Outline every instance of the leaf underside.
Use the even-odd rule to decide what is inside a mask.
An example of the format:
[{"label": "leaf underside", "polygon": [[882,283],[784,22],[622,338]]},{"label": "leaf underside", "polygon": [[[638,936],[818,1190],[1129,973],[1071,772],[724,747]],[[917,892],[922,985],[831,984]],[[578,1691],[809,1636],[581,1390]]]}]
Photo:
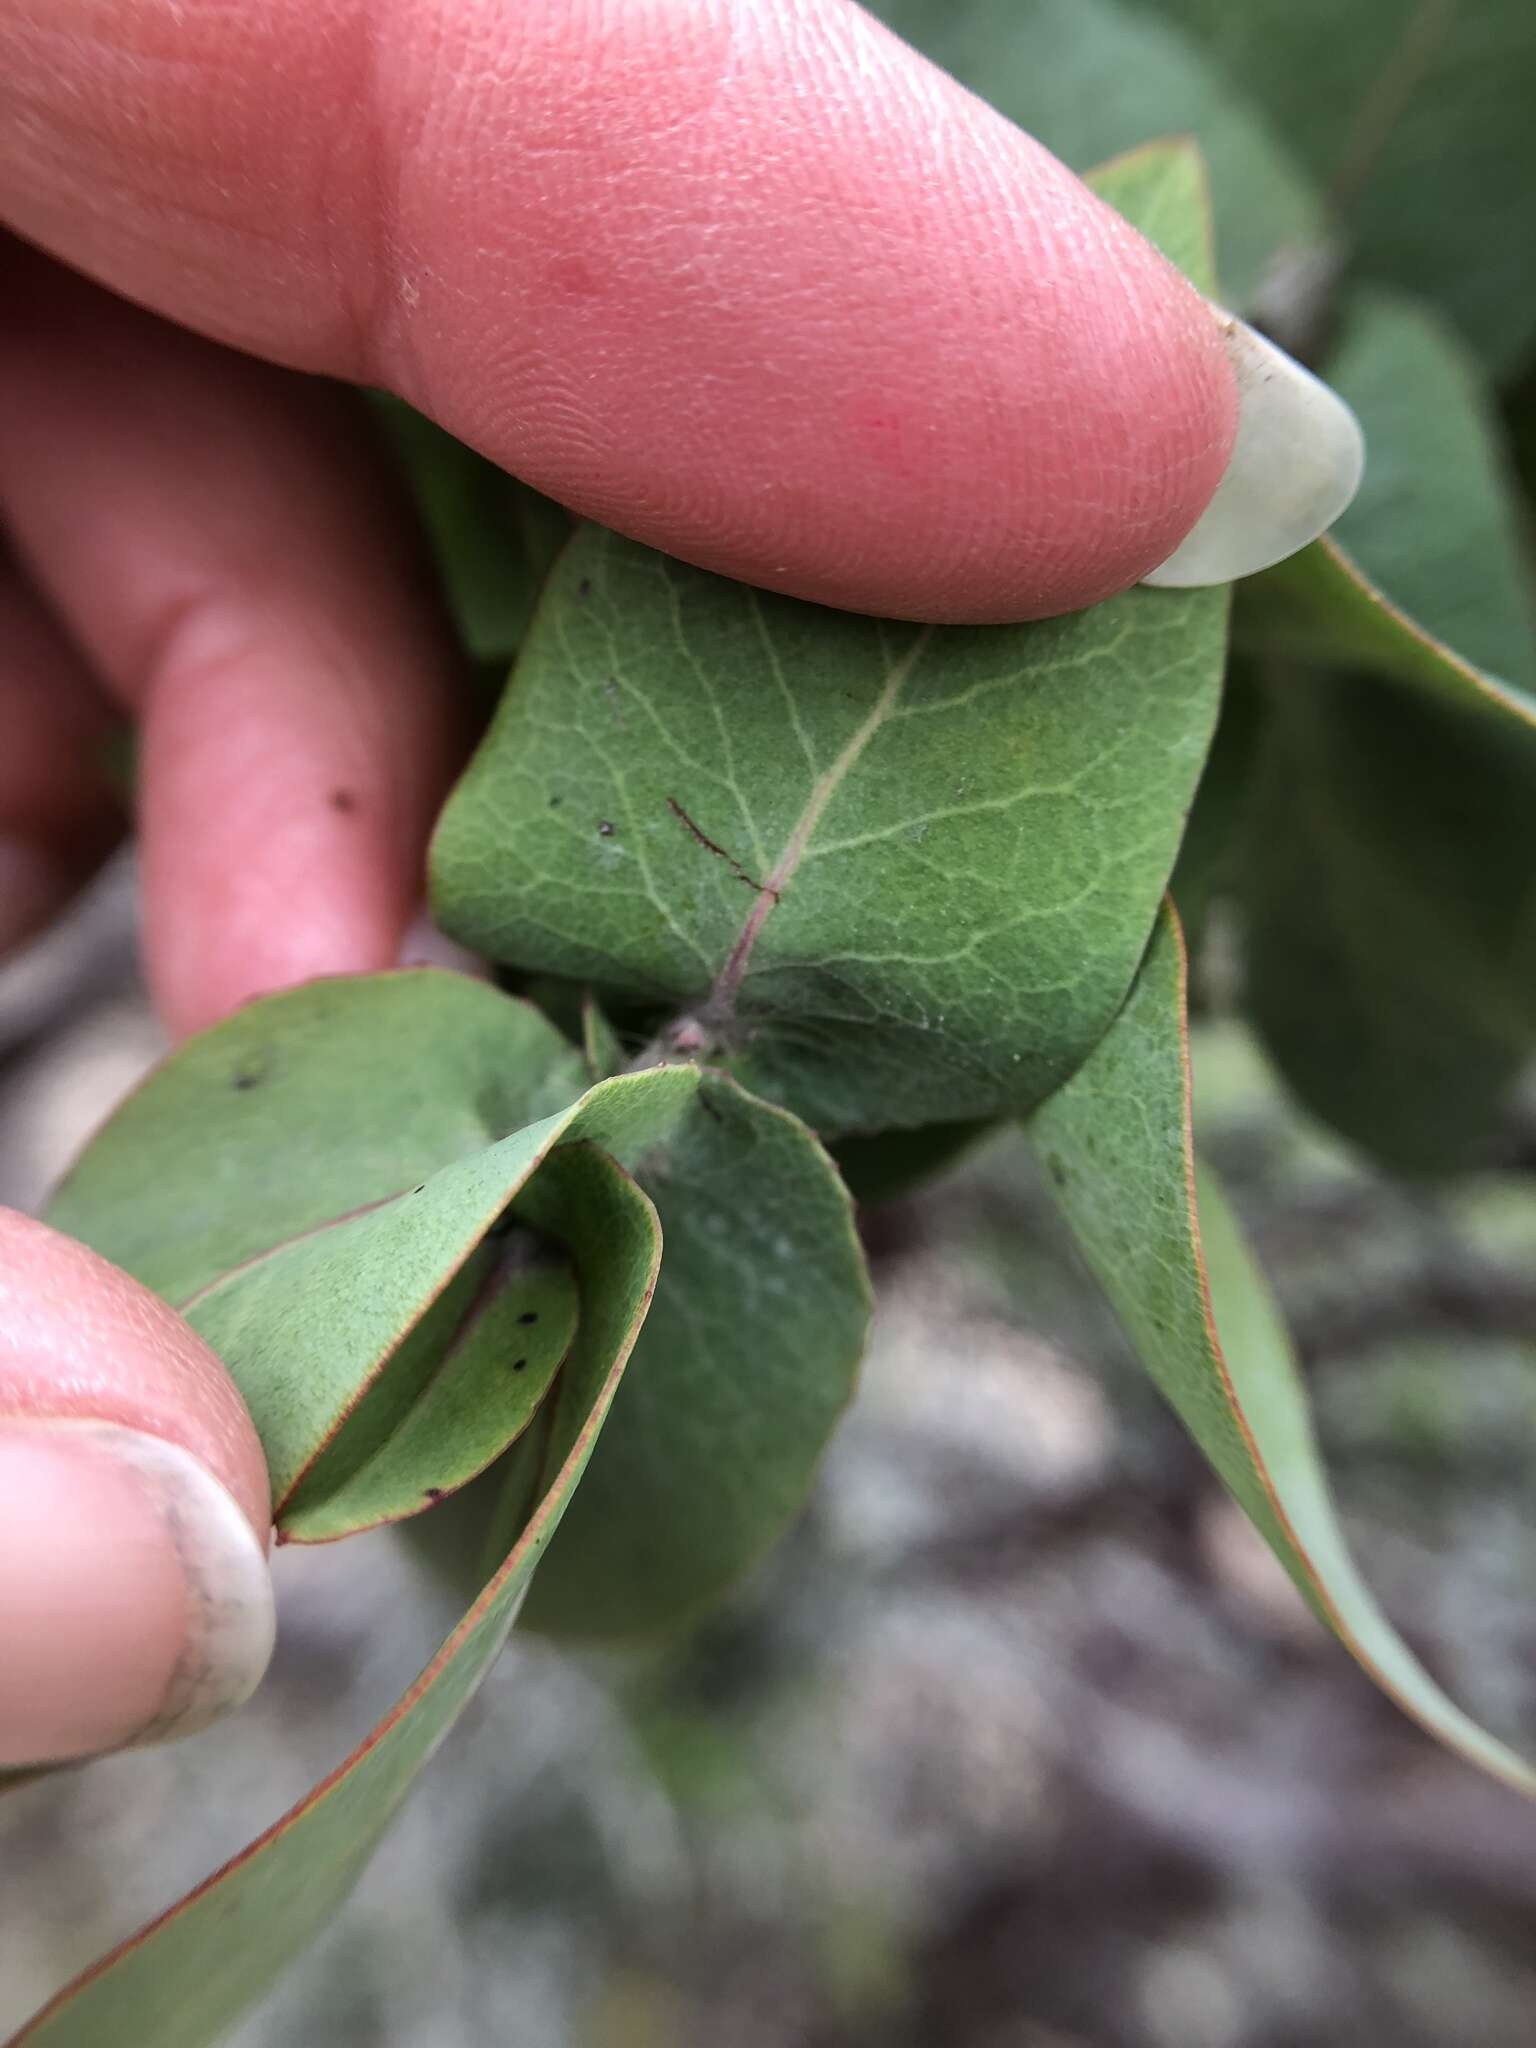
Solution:
[{"label": "leaf underside", "polygon": [[1536,1774],[1518,1755],[1480,1729],[1437,1688],[1384,1618],[1349,1558],[1324,1481],[1297,1368],[1283,1326],[1214,1179],[1196,1171],[1192,1139],[1183,944],[1171,907],[1159,928],[1126,1009],[1077,1075],[1026,1125],[1053,1192],[1089,1266],[1118,1312],[1147,1370],[1180,1415],[1210,1462],[1318,1614],[1379,1684],[1412,1716],[1453,1748],[1527,1794],[1536,1794]]}]

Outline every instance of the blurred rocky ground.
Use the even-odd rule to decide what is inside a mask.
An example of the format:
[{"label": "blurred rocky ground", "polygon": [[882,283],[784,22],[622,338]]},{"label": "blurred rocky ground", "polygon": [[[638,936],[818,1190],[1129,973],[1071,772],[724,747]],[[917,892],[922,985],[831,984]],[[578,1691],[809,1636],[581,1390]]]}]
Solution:
[{"label": "blurred rocky ground", "polygon": [[[1536,1997],[1536,1811],[1440,1752],[1379,1698],[1317,1628],[1144,1383],[1056,1230],[1018,1142],[1000,1139],[921,1195],[868,1219],[881,1308],[862,1390],[801,1528],[729,1610],[687,1642],[638,1658],[572,1658],[521,1636],[415,1796],[342,1918],[235,2040],[249,2048],[1167,2048],[1528,2048]],[[1240,1034],[1209,1025],[1198,1047],[1201,1121],[1297,1330],[1338,1490],[1366,1569],[1418,1651],[1469,1707],[1512,1738],[1535,1738],[1536,1180],[1516,1172],[1436,1193],[1388,1188],[1297,1122]],[[406,1548],[388,1535],[280,1558],[282,1646],[263,1695],[232,1727],[28,1786],[0,1803],[0,2028],[220,1859],[334,1762],[421,1662],[448,1617]],[[117,872],[52,939],[0,977],[0,1200],[35,1207],[70,1154],[160,1047],[132,969],[130,876]]]}]

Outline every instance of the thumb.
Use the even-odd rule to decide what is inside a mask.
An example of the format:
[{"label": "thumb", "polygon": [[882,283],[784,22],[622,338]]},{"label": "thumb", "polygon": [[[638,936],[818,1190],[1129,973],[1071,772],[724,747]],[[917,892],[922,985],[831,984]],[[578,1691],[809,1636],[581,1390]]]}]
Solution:
[{"label": "thumb", "polygon": [[0,0],[0,209],[13,227],[120,291],[200,331],[291,365],[391,387],[498,462],[577,510],[709,568],[849,608],[940,619],[1024,618],[1079,607],[1125,586],[1173,554],[1213,495],[1233,447],[1239,403],[1222,328],[1206,301],[1053,158],[846,0],[225,0]]},{"label": "thumb", "polygon": [[0,1767],[44,1763],[192,1732],[249,1696],[267,1666],[273,1640],[273,1603],[265,1556],[269,1506],[266,1472],[255,1430],[221,1364],[168,1306],[83,1247],[13,1212],[0,1210]]}]

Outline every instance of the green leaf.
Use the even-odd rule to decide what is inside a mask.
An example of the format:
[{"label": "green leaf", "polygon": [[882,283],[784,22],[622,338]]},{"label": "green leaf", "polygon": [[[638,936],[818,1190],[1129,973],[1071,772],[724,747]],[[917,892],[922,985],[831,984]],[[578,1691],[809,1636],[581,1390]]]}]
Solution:
[{"label": "green leaf", "polygon": [[562,1148],[539,1177],[542,1219],[572,1249],[584,1304],[582,1324],[560,1385],[557,1470],[500,1569],[415,1684],[341,1768],[221,1872],[60,1994],[16,2037],[15,2048],[116,2048],[125,2043],[154,2043],[156,2048],[199,2048],[218,2039],[271,1985],[344,1900],[416,1776],[456,1720],[502,1648],[536,1564],[566,1509],[612,1401],[657,1271],[661,1243],[651,1205],[613,1162],[588,1145]]},{"label": "green leaf", "polygon": [[[460,1371],[491,1370],[479,1317],[466,1264],[550,1146],[547,1111],[582,1092],[580,1060],[538,1013],[466,978],[429,971],[317,983],[250,1006],[174,1054],[108,1123],[60,1189],[49,1217],[170,1299],[229,1365],[262,1435],[280,1524],[304,1477],[325,1453],[343,1470],[372,1453],[440,1374],[428,1412],[443,1422]],[[506,1436],[485,1446],[485,1463],[526,1423],[520,1388],[495,1410]],[[438,1471],[430,1459],[417,1487],[389,1494],[386,1517],[422,1505]],[[464,1435],[441,1445],[446,1470],[479,1469]],[[476,1341],[463,1346],[464,1318]]]},{"label": "green leaf", "polygon": [[1179,1413],[1211,1464],[1316,1611],[1379,1684],[1415,1719],[1463,1755],[1526,1793],[1536,1793],[1536,1776],[1520,1757],[1479,1728],[1438,1689],[1382,1615],[1348,1555],[1320,1466],[1299,1374],[1273,1303],[1211,1176],[1196,1178],[1191,1136],[1183,948],[1171,911],[1160,926],[1129,1002],[1080,1072],[1030,1119],[1029,1131],[1066,1220],[1156,1384]]},{"label": "green leaf", "polygon": [[438,567],[450,611],[465,650],[476,660],[506,664],[527,630],[544,578],[571,530],[571,517],[564,509],[493,465],[406,405],[383,394],[374,394],[377,411],[407,478]]},{"label": "green leaf", "polygon": [[666,1251],[650,1312],[609,1427],[529,1598],[527,1625],[562,1634],[630,1636],[674,1626],[718,1599],[758,1559],[802,1507],[825,1443],[852,1392],[869,1316],[868,1288],[848,1196],[823,1150],[796,1119],[753,1098],[727,1077],[705,1071],[699,1078],[697,1104],[660,1146],[617,1149],[658,1209]]},{"label": "green leaf", "polygon": [[536,1009],[462,976],[421,968],[394,974],[323,979],[251,1005],[180,1047],[117,1111],[55,1193],[48,1217],[172,1301],[183,1300],[274,1247],[393,1196],[572,1102],[587,1085],[580,1056]]},{"label": "green leaf", "polygon": [[331,1446],[311,1465],[283,1507],[282,1534],[285,1541],[326,1542],[417,1513],[463,1487],[493,1463],[533,1420],[569,1350],[577,1324],[579,1295],[565,1256],[523,1231],[513,1231],[482,1247],[465,1270],[472,1286],[425,1385],[391,1401],[383,1413],[374,1395],[366,1395]]},{"label": "green leaf", "polygon": [[1205,158],[1188,140],[1158,140],[1126,151],[1085,173],[1085,181],[1103,199],[1130,221],[1156,248],[1208,295],[1215,290],[1212,242],[1211,193]]},{"label": "green leaf", "polygon": [[1369,454],[1361,491],[1331,536],[1241,587],[1236,624],[1245,644],[1375,669],[1473,709],[1500,709],[1509,695],[1494,679],[1527,693],[1536,691],[1536,616],[1522,524],[1490,404],[1468,353],[1431,313],[1411,303],[1377,292],[1355,302],[1327,375],[1362,418]]},{"label": "green leaf", "polygon": [[1407,695],[1371,677],[1298,672],[1277,679],[1250,801],[1244,883],[1248,928],[1247,1005],[1288,1084],[1311,1111],[1399,1172],[1433,1172],[1475,1163],[1499,1138],[1509,1094],[1536,1041],[1536,882],[1530,853],[1536,804],[1536,723],[1513,716],[1472,718],[1438,700]]},{"label": "green leaf", "polygon": [[[415,1188],[402,1189],[379,1205],[329,1221],[305,1237],[274,1246],[176,1305],[231,1369],[263,1440],[280,1528],[304,1481],[327,1451],[351,1465],[438,1387],[467,1349],[473,1372],[478,1287],[455,1298],[448,1319],[430,1314],[547,1153],[551,1132],[547,1120],[443,1168]],[[349,1443],[353,1420],[363,1422],[367,1448]],[[510,1437],[526,1421],[514,1401]],[[382,1423],[371,1397],[382,1397],[388,1412]],[[481,1464],[503,1448],[494,1443]]]},{"label": "green leaf", "polygon": [[1237,642],[1244,650],[1359,669],[1404,683],[1456,710],[1504,724],[1510,716],[1528,724],[1533,710],[1525,698],[1496,677],[1486,675],[1423,628],[1377,589],[1329,534],[1277,567],[1251,580],[1238,599]]},{"label": "green leaf", "polygon": [[1254,100],[1246,101],[1192,37],[1172,23],[1147,18],[1118,0],[876,0],[873,11],[948,71],[1078,170],[1172,132],[1193,137],[1212,170],[1218,266],[1228,304],[1249,302],[1277,251],[1315,247],[1327,237],[1326,221],[1312,186]]},{"label": "green leaf", "polygon": [[1140,0],[1141,14],[1181,25],[1199,41],[1234,92],[1269,115],[1275,130],[1333,200],[1357,263],[1365,275],[1433,298],[1496,373],[1515,368],[1536,341],[1536,267],[1530,262],[1530,223],[1536,216],[1536,124],[1530,120],[1531,79],[1536,75],[1536,9],[1512,0],[1351,0],[1346,11],[1337,0]]},{"label": "green leaf", "polygon": [[1222,662],[1224,592],[1132,592],[1074,617],[1015,628],[947,629],[885,624],[762,594],[676,563],[611,534],[587,528],[561,560],[490,734],[446,808],[433,849],[433,900],[443,928],[489,956],[675,1007],[679,1051],[721,1051],[746,1084],[829,1132],[985,1116],[1036,1102],[1082,1059],[1123,997],[1167,878],[1213,724]]}]

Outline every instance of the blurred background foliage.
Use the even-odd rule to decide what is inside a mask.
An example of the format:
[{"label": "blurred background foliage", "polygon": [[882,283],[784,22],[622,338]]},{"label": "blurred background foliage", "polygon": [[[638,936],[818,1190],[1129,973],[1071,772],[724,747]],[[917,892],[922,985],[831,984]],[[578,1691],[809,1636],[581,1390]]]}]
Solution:
[{"label": "blurred background foliage", "polygon": [[[519,1640],[333,1930],[237,2038],[243,2048],[327,2039],[340,2048],[694,2048],[936,2048],[1525,2048],[1536,1991],[1536,1814],[1410,1729],[1319,1631],[1154,1395],[1067,1247],[1016,1137],[982,1139],[926,1188],[865,1212],[881,1305],[863,1390],[799,1532],[721,1617],[665,1652],[587,1661]],[[1499,750],[1377,684],[1284,668],[1257,601],[1177,887],[1198,934],[1197,1118],[1294,1326],[1350,1532],[1387,1607],[1430,1668],[1493,1729],[1528,1745],[1535,1725],[1536,1101],[1526,1078],[1536,924],[1530,809]],[[1536,687],[1530,595],[1536,474],[1536,8],[1510,0],[880,0],[875,10],[1078,168],[1170,130],[1192,132],[1209,158],[1226,297],[1339,380],[1367,420],[1373,468],[1345,541],[1398,601],[1463,653],[1520,688]],[[434,1642],[445,1613],[428,1572],[389,1536],[281,1559],[286,1628],[274,1681],[234,1726],[17,1793],[0,1808],[0,2022],[18,2019],[60,1980],[232,1849],[340,1754]],[[68,1154],[159,1048],[131,966],[131,880],[120,872],[0,982],[0,1199],[35,1207]],[[504,518],[537,568],[559,539],[516,492],[468,471],[423,509],[446,550]],[[489,672],[527,620],[530,580],[469,621],[466,638]]]}]

